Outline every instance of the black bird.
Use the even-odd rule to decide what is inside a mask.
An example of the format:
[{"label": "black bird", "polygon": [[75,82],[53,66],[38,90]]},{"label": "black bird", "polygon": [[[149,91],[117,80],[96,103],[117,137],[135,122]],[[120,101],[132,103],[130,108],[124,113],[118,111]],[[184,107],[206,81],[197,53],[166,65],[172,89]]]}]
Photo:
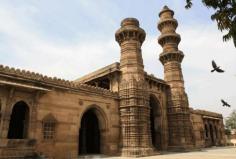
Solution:
[{"label": "black bird", "polygon": [[225,106],[230,107],[230,106],[227,102],[222,99],[221,100],[221,101],[224,107]]},{"label": "black bird", "polygon": [[223,73],[225,71],[221,69],[220,70],[220,66],[217,66],[214,60],[212,60],[212,64],[213,70],[210,71],[212,72],[217,71],[215,72]]}]

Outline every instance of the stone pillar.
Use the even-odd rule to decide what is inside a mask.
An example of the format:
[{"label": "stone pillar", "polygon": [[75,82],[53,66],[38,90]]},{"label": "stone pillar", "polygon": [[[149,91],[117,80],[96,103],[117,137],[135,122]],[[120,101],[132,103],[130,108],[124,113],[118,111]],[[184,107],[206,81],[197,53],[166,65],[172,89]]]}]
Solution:
[{"label": "stone pillar", "polygon": [[219,134],[218,121],[215,121],[214,125],[216,126],[214,126],[215,128],[216,142],[217,147],[220,143],[219,138]]},{"label": "stone pillar", "polygon": [[210,121],[206,120],[207,130],[207,136],[205,142],[206,147],[209,147],[211,144],[211,138],[210,129],[209,122]]},{"label": "stone pillar", "polygon": [[29,124],[28,133],[28,138],[32,139],[36,139],[37,138],[36,134],[37,128],[37,112],[39,99],[41,95],[42,92],[38,91],[37,91],[33,94],[32,95],[33,99],[30,105],[28,105],[28,106],[30,110],[29,115],[30,115],[29,118],[29,122],[28,120]]},{"label": "stone pillar", "polygon": [[13,106],[13,100],[15,92],[15,89],[14,88],[10,88],[9,90],[9,94],[7,95],[7,99],[5,105],[5,109],[3,110],[2,119],[2,133],[0,138],[4,139],[8,139],[7,138],[9,127],[11,116],[12,111],[11,106],[12,104]]},{"label": "stone pillar", "polygon": [[223,120],[223,116],[221,116],[221,121],[220,119],[219,124],[220,138],[220,145],[222,146],[225,145],[223,146],[227,145],[227,141],[225,133],[224,125]]},{"label": "stone pillar", "polygon": [[194,143],[193,136],[193,129],[191,124],[189,107],[187,94],[185,92],[183,76],[181,67],[181,63],[184,56],[183,52],[178,49],[178,45],[181,39],[179,33],[178,35],[175,31],[179,23],[173,17],[175,13],[166,6],[165,6],[159,14],[160,20],[158,24],[158,29],[160,30],[161,34],[158,39],[158,43],[162,46],[163,50],[159,58],[164,67],[164,80],[170,85],[170,89],[168,93],[168,108],[167,108],[169,132],[169,149],[178,150],[183,150],[193,148]]},{"label": "stone pillar", "polygon": [[145,38],[145,31],[139,27],[139,23],[137,19],[133,18],[125,18],[121,23],[121,28],[115,33],[116,40],[119,44],[121,48],[120,69],[121,73],[121,77],[119,86],[120,104],[121,133],[122,135],[122,148],[121,150],[122,156],[128,156],[133,157],[146,156],[152,154],[153,150],[151,142],[150,123],[150,118],[149,97],[147,91],[147,84],[145,80],[144,73],[143,58],[142,60],[141,46]]},{"label": "stone pillar", "polygon": [[9,126],[10,121],[11,113],[10,111],[5,111],[2,118],[2,131],[1,138],[3,139],[7,139],[8,132]]}]

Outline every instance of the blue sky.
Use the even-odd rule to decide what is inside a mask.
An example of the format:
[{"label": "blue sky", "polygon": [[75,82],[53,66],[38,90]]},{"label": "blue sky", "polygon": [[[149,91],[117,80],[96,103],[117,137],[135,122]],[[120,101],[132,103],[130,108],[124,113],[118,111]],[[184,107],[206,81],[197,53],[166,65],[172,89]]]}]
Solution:
[{"label": "blue sky", "polygon": [[[97,1],[87,0],[12,0],[0,0],[0,64],[33,71],[45,74],[51,76],[55,76],[71,80],[75,79],[87,73],[119,60],[120,54],[118,45],[115,40],[114,35],[115,31],[120,27],[121,20],[127,17],[134,17],[138,19],[142,28],[146,31],[147,35],[142,48],[145,68],[148,73],[152,73],[158,77],[163,79],[163,68],[158,58],[162,50],[157,43],[157,38],[160,34],[157,29],[158,13],[165,4],[175,11],[175,18],[179,21],[178,33],[183,37],[178,49],[183,50],[185,57],[182,66],[184,75],[186,91],[188,93],[190,106],[199,109],[205,109],[222,113],[225,117],[231,112],[233,108],[225,108],[221,106],[220,99],[222,98],[229,102],[235,109],[236,105],[236,86],[235,82],[236,78],[236,51],[231,40],[229,43],[222,43],[222,33],[217,30],[216,23],[211,21],[210,16],[213,11],[203,6],[200,1],[194,1],[193,9],[187,10],[184,8],[185,0],[111,0],[101,0]],[[227,71],[225,74],[210,74],[212,58]]]}]

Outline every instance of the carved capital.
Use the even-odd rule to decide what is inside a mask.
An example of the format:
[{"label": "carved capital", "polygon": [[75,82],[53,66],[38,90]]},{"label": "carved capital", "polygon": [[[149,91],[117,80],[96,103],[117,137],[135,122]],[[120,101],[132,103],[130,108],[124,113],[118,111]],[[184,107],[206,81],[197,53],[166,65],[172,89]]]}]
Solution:
[{"label": "carved capital", "polygon": [[146,34],[144,30],[143,29],[139,27],[139,21],[137,19],[133,18],[125,18],[121,23],[121,28],[118,30],[117,31],[115,35],[116,41],[121,45],[122,42],[130,40],[134,40],[138,41],[142,44],[145,39]]}]

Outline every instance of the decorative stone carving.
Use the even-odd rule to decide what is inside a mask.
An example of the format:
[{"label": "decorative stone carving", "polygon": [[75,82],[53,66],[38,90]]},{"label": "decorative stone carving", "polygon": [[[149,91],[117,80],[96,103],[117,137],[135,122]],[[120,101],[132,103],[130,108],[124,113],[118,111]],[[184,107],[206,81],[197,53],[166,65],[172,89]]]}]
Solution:
[{"label": "decorative stone carving", "polygon": [[172,149],[186,149],[193,148],[194,143],[193,138],[193,131],[190,118],[190,114],[187,95],[184,89],[184,84],[182,72],[181,65],[184,55],[182,51],[178,50],[178,45],[181,39],[179,33],[178,35],[175,31],[178,25],[177,21],[173,18],[174,12],[165,6],[159,15],[160,17],[160,21],[158,24],[158,29],[162,32],[158,39],[158,43],[163,47],[163,51],[160,55],[160,60],[164,66],[165,80],[170,86],[170,91],[168,94],[168,115],[169,137],[169,147]]},{"label": "decorative stone carving", "polygon": [[120,61],[121,79],[119,90],[120,102],[120,118],[121,122],[122,142],[122,151],[121,149],[122,156],[133,156],[131,157],[146,156],[152,154],[153,150],[151,142],[150,125],[150,112],[148,90],[148,85],[145,80],[145,74],[143,68],[143,61],[141,51],[141,46],[145,38],[145,34],[144,30],[139,27],[139,23],[137,19],[133,18],[125,18],[121,23],[121,27],[116,33],[116,40],[121,47],[121,57]]},{"label": "decorative stone carving", "polygon": [[[145,34],[144,29],[140,28],[138,20],[134,18],[128,18],[123,20],[119,29],[116,33],[115,37],[121,49],[120,63],[115,63],[91,73],[75,81],[69,81],[53,77],[49,77],[36,73],[7,67],[0,65],[0,104],[3,107],[0,128],[0,156],[4,158],[14,157],[17,158],[23,158],[33,152],[42,152],[46,158],[54,158],[61,159],[73,157],[75,158],[81,154],[79,149],[91,149],[93,145],[100,145],[100,153],[106,155],[116,155],[121,152],[121,156],[126,156],[137,157],[151,155],[157,148],[157,151],[161,149],[165,151],[169,149],[180,150],[184,150],[192,147],[194,142],[196,148],[200,148],[214,144],[225,145],[223,119],[221,114],[200,110],[189,109],[188,98],[184,88],[184,83],[181,66],[184,55],[178,48],[181,38],[175,31],[179,23],[173,18],[174,12],[167,7],[164,7],[160,14],[160,21],[158,24],[158,28],[161,32],[158,42],[163,47],[163,51],[160,55],[160,60],[164,67],[165,80],[160,79],[151,74],[147,74],[144,69],[141,46],[145,39]],[[8,129],[13,105],[17,102],[23,99],[30,106],[29,134],[27,139],[7,139]],[[98,123],[96,130],[92,134],[85,131],[80,132],[84,111],[89,109],[93,111],[99,121],[89,122],[85,125],[89,126]],[[87,146],[81,146],[81,141],[85,140],[84,134],[90,135],[100,134],[100,137],[95,139],[94,142],[86,143]],[[112,91],[95,86],[87,85],[97,83],[105,82]],[[215,142],[211,142],[209,125],[212,125],[214,131],[211,135]],[[151,97],[152,93],[160,101],[155,103]],[[86,105],[89,103],[99,103],[102,105]],[[81,140],[80,138],[81,133],[83,135]],[[193,138],[193,130],[195,134]]]},{"label": "decorative stone carving", "polygon": [[82,106],[83,104],[83,100],[79,99],[79,105]]},{"label": "decorative stone carving", "polygon": [[110,109],[110,104],[106,104],[106,108],[109,109]]},{"label": "decorative stone carving", "polygon": [[98,94],[102,94],[114,96],[117,96],[117,93],[110,90],[98,87],[96,87],[82,83],[77,83],[73,81],[70,81],[54,77],[51,77],[45,76],[41,74],[24,70],[17,69],[6,66],[0,65],[0,73],[16,77],[20,77],[26,79],[34,80],[35,82],[42,83],[52,84],[56,86],[62,86],[68,88],[72,90],[83,90],[95,92]]}]

